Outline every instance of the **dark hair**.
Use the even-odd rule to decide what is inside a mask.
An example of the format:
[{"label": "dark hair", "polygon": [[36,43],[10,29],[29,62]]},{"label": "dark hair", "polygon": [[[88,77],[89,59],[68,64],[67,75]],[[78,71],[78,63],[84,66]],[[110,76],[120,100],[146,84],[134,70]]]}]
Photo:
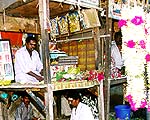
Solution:
[{"label": "dark hair", "polygon": [[35,37],[29,36],[26,38],[26,43],[28,43],[32,40],[34,40],[37,44],[37,39]]},{"label": "dark hair", "polygon": [[28,97],[30,97],[28,93],[24,91],[22,91],[18,94],[23,98]]},{"label": "dark hair", "polygon": [[80,102],[81,100],[81,96],[79,92],[77,91],[71,91],[73,92],[69,92],[68,97],[69,98],[71,98],[75,100],[79,99]]},{"label": "dark hair", "polygon": [[118,32],[116,32],[114,36],[114,39],[116,43],[116,45],[122,45],[122,35],[120,31]]},{"label": "dark hair", "polygon": [[118,37],[122,37],[122,35],[120,31],[119,32],[115,32],[114,39],[117,39]]}]

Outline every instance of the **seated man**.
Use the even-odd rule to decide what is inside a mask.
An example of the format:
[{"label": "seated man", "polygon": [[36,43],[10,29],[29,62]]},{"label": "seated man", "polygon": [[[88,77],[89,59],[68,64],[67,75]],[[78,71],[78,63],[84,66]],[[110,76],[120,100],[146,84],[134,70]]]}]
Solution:
[{"label": "seated man", "polygon": [[27,94],[23,92],[22,95],[22,100],[20,104],[17,108],[15,114],[15,120],[40,120],[44,119],[44,117],[38,114],[37,110],[34,108],[30,102],[30,100],[28,94]]},{"label": "seated man", "polygon": [[15,59],[15,81],[23,84],[26,83],[33,83],[33,84],[41,81],[45,79],[42,76],[43,65],[40,59],[39,54],[35,49],[37,44],[37,41],[35,37],[31,37],[31,36],[26,38],[26,42],[25,46],[21,48],[16,52]]}]

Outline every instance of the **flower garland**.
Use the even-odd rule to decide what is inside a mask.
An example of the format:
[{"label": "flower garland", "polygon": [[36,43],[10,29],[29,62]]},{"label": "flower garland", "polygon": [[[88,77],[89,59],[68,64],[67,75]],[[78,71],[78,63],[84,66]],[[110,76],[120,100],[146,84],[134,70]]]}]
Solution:
[{"label": "flower garland", "polygon": [[145,83],[145,78],[144,73],[145,71],[144,66],[146,63],[147,67],[148,74],[147,78],[149,82],[150,80],[150,24],[147,23],[150,22],[150,14],[145,12],[143,8],[138,6],[134,6],[136,7],[124,7],[121,12],[121,17],[123,18],[119,20],[118,25],[121,29],[122,33],[122,42],[123,40],[122,51],[123,59],[125,60],[124,62],[125,68],[126,66],[127,82],[128,84],[126,94],[126,98],[130,105],[132,110],[136,111],[140,108],[148,108],[149,111],[150,109],[150,104],[148,99],[147,98],[146,88]]}]

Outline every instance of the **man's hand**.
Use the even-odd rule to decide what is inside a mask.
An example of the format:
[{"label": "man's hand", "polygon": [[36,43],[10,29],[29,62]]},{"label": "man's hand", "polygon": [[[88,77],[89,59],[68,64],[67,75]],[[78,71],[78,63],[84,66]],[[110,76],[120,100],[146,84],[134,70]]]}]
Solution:
[{"label": "man's hand", "polygon": [[26,74],[30,75],[34,77],[40,82],[45,79],[41,76],[39,75],[38,75],[31,71]]},{"label": "man's hand", "polygon": [[45,79],[41,76],[39,76],[37,75],[36,79],[40,81],[38,82],[40,82]]},{"label": "man's hand", "polygon": [[40,73],[41,75],[42,77],[43,75],[43,68]]}]

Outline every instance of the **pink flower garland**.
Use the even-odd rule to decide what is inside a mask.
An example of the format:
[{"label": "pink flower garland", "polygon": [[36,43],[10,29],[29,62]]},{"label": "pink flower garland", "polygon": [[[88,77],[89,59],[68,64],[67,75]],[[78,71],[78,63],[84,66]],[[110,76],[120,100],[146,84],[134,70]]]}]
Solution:
[{"label": "pink flower garland", "polygon": [[146,49],[146,44],[144,40],[140,40],[139,42],[139,46],[140,45],[142,49]]},{"label": "pink flower garland", "polygon": [[[126,98],[130,105],[132,110],[134,111],[138,110],[138,107],[137,109],[136,104],[133,100],[133,98],[131,94],[125,97]],[[135,16],[130,22],[135,25],[137,26],[142,24],[143,22],[144,24],[144,19],[143,21],[142,16]],[[135,48],[136,44],[137,43],[132,40],[128,40],[127,42],[124,42],[127,47],[130,48]],[[126,27],[127,25],[127,20],[125,20],[121,19],[120,21],[119,19],[118,26],[119,28]],[[140,40],[138,44],[139,45],[141,49],[146,49],[146,42],[144,40]],[[148,104],[146,99],[142,100],[140,104],[140,108],[145,108],[147,104]],[[145,58],[146,62],[150,62],[150,54],[148,54],[150,53],[146,54]],[[145,28],[145,32],[146,35],[149,34],[150,28],[146,28],[148,29]],[[148,105],[148,111],[150,111],[150,105]]]},{"label": "pink flower garland", "polygon": [[146,62],[150,62],[150,54],[148,54],[145,56]]},{"label": "pink flower garland", "polygon": [[122,19],[120,21],[119,19],[118,26],[120,28],[124,26],[127,26],[127,21]]},{"label": "pink flower garland", "polygon": [[[136,107],[136,103],[134,101],[133,103],[132,95],[129,95],[125,97],[129,103],[132,110],[135,111],[139,109]],[[142,102],[141,100],[140,108],[145,108],[147,104],[147,102],[148,101],[144,100]]]},{"label": "pink flower garland", "polygon": [[132,48],[134,48],[136,44],[133,40],[130,40],[126,43],[127,47]]},{"label": "pink flower garland", "polygon": [[132,23],[136,25],[140,25],[140,24],[144,23],[144,22],[141,16],[135,16],[131,21]]}]

